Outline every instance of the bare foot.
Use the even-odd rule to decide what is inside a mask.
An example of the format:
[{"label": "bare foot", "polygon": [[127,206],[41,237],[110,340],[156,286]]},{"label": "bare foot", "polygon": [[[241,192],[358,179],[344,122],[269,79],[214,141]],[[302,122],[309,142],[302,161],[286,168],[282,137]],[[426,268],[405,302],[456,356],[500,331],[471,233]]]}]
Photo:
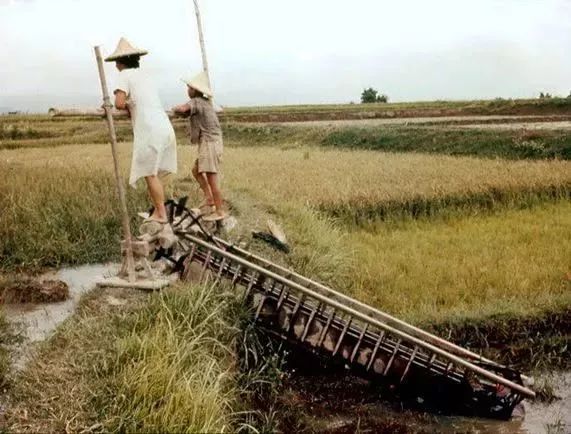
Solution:
[{"label": "bare foot", "polygon": [[161,215],[155,212],[153,212],[153,214],[146,219],[150,221],[155,221],[161,223],[167,223],[168,221],[166,217],[166,215]]},{"label": "bare foot", "polygon": [[215,212],[203,217],[204,222],[205,221],[219,221],[223,220],[228,217],[227,216],[226,213],[222,212]]}]

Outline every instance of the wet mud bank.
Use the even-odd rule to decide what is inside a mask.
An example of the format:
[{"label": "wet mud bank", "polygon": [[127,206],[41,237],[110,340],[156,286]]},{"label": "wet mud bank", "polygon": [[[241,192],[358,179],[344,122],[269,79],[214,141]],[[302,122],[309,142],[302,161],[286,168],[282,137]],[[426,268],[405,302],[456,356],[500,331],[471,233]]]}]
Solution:
[{"label": "wet mud bank", "polygon": [[69,286],[64,281],[45,278],[18,277],[0,284],[0,305],[11,304],[38,303],[47,303],[63,301],[69,297]]}]

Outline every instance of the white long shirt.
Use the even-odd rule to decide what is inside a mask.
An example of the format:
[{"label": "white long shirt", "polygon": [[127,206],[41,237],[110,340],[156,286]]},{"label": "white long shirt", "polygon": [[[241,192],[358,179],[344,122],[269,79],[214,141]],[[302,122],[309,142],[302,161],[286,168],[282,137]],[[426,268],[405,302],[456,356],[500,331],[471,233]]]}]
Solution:
[{"label": "white long shirt", "polygon": [[116,89],[126,92],[132,122],[134,137],[131,168],[129,182],[134,187],[138,179],[145,176],[156,175],[160,172],[176,173],[177,167],[176,139],[174,130],[160,100],[157,90],[152,81],[145,72],[137,68],[120,71]]}]

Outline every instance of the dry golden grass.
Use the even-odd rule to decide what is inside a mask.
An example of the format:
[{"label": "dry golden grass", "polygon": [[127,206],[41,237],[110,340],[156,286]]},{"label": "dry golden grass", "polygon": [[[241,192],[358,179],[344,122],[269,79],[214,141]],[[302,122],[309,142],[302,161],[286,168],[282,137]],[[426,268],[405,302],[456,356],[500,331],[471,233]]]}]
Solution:
[{"label": "dry golden grass", "polygon": [[[227,147],[224,156],[224,174],[226,182],[234,189],[246,190],[256,197],[266,200],[286,200],[296,203],[307,203],[318,206],[332,206],[340,204],[364,205],[392,201],[404,201],[414,197],[433,198],[452,195],[471,195],[493,190],[506,190],[511,191],[540,189],[552,186],[561,186],[567,188],[571,185],[571,161],[520,161],[488,160],[466,157],[434,156],[419,154],[400,154],[371,151],[344,151],[309,148],[302,149],[248,148],[233,149]],[[93,170],[111,172],[112,166],[109,147],[104,145],[73,145],[46,149],[23,149],[15,151],[0,151],[0,164],[15,169],[22,167],[54,171],[63,168],[77,169],[82,173]],[[179,147],[179,177],[188,176],[195,153],[194,147]],[[125,172],[129,163],[130,143],[120,144],[120,154]]]},{"label": "dry golden grass", "polygon": [[261,149],[242,149],[228,152],[228,178],[233,185],[248,186],[252,191],[300,202],[321,203],[343,203],[355,201],[366,203],[391,200],[401,200],[416,195],[431,197],[459,193],[477,193],[491,188],[510,189],[541,187],[547,185],[562,185],[571,183],[571,161],[519,161],[487,160],[465,157],[433,156],[418,154],[389,154],[372,151],[340,151],[316,149],[284,150],[265,148]]},{"label": "dry golden grass", "polygon": [[[571,179],[571,161],[502,161],[358,151],[333,151],[320,149],[228,148],[225,155],[225,184],[230,199],[241,197],[236,202],[247,227],[257,217],[247,209],[257,206],[278,213],[293,243],[294,250],[289,262],[302,272],[331,283],[344,284],[347,289],[395,313],[424,320],[469,313],[473,308],[478,316],[508,309],[518,311],[531,309],[530,296],[535,293],[534,304],[543,308],[559,303],[563,295],[560,283],[569,257],[569,243],[562,242],[570,231],[570,208],[565,205],[509,213],[499,216],[466,218],[460,213],[446,221],[410,222],[402,226],[382,223],[372,228],[367,222],[364,229],[336,228],[306,206],[330,209],[346,207],[348,212],[389,203],[404,206],[418,196],[428,200],[447,196],[471,198],[489,190],[508,191],[516,205],[517,191],[559,186],[567,193]],[[6,248],[3,264],[56,264],[60,262],[102,260],[115,253],[119,230],[109,148],[101,145],[79,145],[54,148],[0,151],[0,165],[9,169],[10,183],[0,188],[5,225],[0,229]],[[179,147],[179,179],[175,183],[175,195],[190,194],[197,199],[197,186],[179,180],[188,177],[195,149],[188,147]],[[145,206],[145,192],[129,190],[132,210]],[[120,147],[122,166],[126,172],[131,146],[123,143]],[[356,262],[347,261],[347,251],[354,251]],[[346,274],[351,266],[353,279]],[[242,206],[243,197],[251,204]]]}]

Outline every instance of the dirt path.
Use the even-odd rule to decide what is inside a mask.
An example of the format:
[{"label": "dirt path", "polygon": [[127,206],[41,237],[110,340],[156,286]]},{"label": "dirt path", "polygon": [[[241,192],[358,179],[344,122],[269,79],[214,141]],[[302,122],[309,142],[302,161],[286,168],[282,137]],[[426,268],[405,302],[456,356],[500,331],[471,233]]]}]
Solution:
[{"label": "dirt path", "polygon": [[571,117],[566,116],[452,116],[450,117],[429,117],[407,118],[379,119],[347,120],[300,121],[298,122],[276,122],[282,125],[304,127],[331,127],[354,126],[372,127],[386,125],[406,126],[407,125],[443,125],[463,128],[486,129],[518,129],[525,128],[530,129],[571,130]]}]

